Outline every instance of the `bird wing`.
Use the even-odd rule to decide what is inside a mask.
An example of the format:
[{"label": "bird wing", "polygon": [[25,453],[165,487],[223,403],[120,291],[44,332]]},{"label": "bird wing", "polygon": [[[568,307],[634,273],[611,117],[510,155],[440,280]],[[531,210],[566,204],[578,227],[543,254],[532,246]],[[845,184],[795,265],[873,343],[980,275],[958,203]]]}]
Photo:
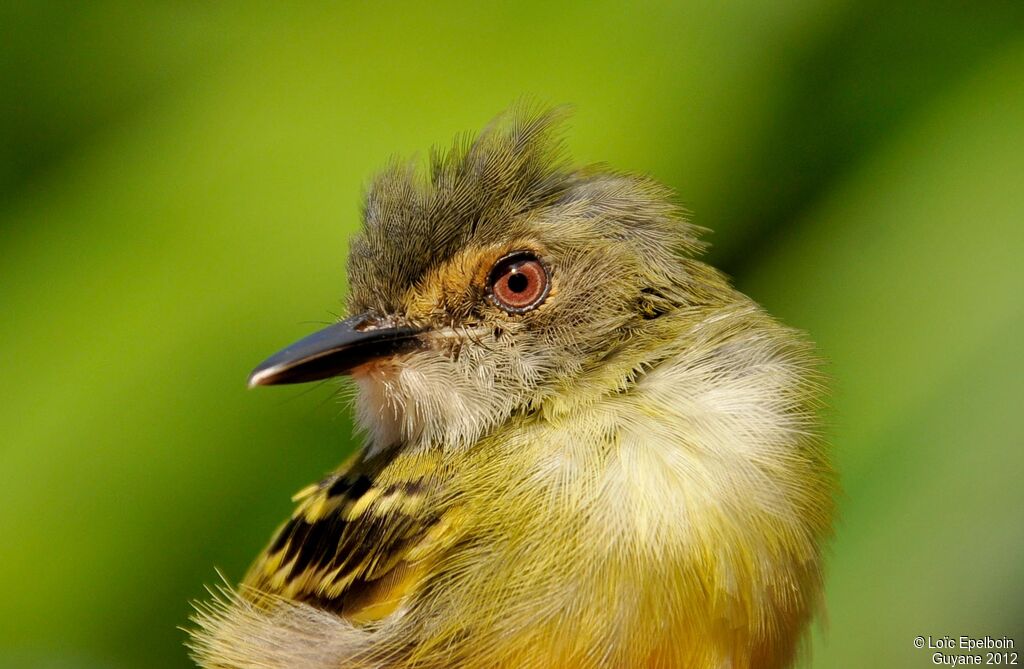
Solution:
[{"label": "bird wing", "polygon": [[450,543],[450,534],[444,530],[449,523],[430,501],[438,491],[438,485],[425,464],[357,456],[337,472],[296,494],[297,508],[247,574],[242,588],[258,603],[280,598],[302,602],[336,613],[356,624],[382,619],[397,610],[422,581],[439,550]]}]

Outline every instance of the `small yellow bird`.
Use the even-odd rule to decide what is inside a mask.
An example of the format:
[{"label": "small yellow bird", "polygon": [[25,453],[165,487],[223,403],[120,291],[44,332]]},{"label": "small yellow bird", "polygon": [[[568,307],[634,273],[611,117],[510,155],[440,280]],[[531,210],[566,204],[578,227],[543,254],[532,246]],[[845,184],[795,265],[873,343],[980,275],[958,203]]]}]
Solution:
[{"label": "small yellow bird", "polygon": [[297,383],[348,374],[357,385],[356,412],[367,442],[341,469],[296,495],[297,507],[239,586],[199,607],[190,644],[198,664],[207,668],[610,668],[775,669],[792,665],[807,623],[822,603],[822,545],[831,532],[835,478],[818,425],[823,392],[811,346],[801,334],[779,324],[698,257],[703,248],[698,229],[685,221],[670,191],[647,178],[566,163],[559,139],[560,112],[516,109],[498,118],[475,140],[431,156],[428,178],[396,163],[373,181],[349,256],[350,316],[270,357],[251,374],[250,385]]}]

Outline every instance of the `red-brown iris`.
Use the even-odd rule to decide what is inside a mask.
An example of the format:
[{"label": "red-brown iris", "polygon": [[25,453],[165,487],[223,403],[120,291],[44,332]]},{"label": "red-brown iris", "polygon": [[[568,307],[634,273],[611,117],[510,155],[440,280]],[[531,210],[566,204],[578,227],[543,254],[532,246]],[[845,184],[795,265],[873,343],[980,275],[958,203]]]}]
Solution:
[{"label": "red-brown iris", "polygon": [[547,296],[550,288],[550,282],[546,267],[532,252],[520,251],[509,254],[498,260],[489,274],[488,285],[491,297],[496,304],[509,313],[523,313],[539,306]]}]

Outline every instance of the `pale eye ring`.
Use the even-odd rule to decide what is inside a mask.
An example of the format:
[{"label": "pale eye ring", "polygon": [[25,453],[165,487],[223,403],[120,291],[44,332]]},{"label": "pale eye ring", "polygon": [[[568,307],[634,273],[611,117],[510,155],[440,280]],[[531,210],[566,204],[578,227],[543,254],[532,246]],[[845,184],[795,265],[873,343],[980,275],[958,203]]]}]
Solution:
[{"label": "pale eye ring", "polygon": [[550,280],[546,265],[530,251],[518,251],[509,254],[498,260],[490,271],[487,283],[490,299],[508,313],[524,313],[538,307],[546,298],[550,290]]}]

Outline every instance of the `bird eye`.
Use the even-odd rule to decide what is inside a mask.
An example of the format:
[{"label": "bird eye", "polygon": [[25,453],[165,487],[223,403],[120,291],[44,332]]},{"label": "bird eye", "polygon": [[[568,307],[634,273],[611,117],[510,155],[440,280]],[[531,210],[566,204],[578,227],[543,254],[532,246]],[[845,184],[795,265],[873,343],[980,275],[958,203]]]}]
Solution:
[{"label": "bird eye", "polygon": [[488,281],[490,296],[495,303],[509,313],[524,313],[540,305],[548,295],[550,286],[547,270],[540,260],[531,252],[515,252],[500,259],[491,270]]}]

